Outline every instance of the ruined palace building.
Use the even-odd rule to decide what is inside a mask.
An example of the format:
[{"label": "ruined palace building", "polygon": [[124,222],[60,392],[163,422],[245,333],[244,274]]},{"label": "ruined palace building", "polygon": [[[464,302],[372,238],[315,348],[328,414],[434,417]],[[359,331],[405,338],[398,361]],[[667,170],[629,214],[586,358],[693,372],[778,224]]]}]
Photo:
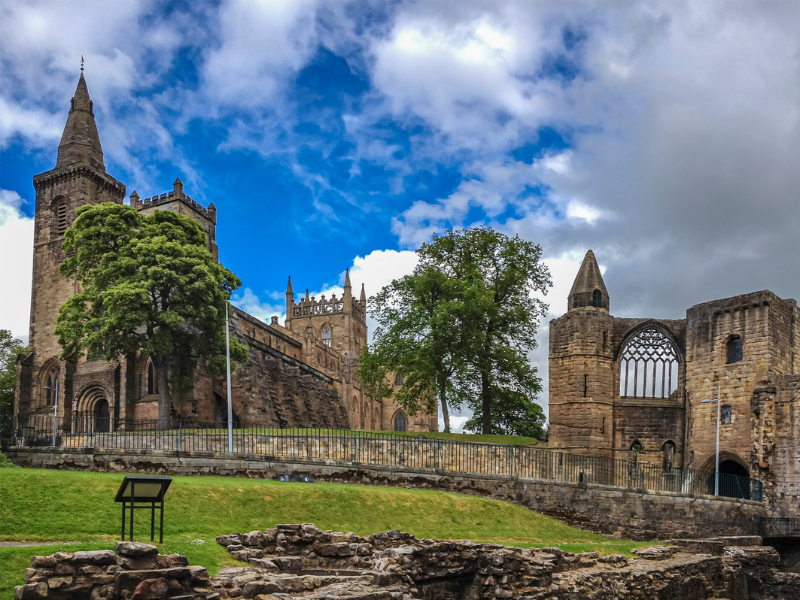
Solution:
[{"label": "ruined palace building", "polygon": [[[19,362],[15,414],[52,415],[57,401],[64,425],[90,416],[95,430],[123,428],[137,420],[158,418],[157,378],[152,360],[140,353],[112,361],[82,358],[76,363],[60,360],[61,350],[54,332],[60,306],[75,292],[75,282],[62,277],[58,269],[65,256],[62,246],[65,234],[80,207],[104,202],[123,203],[127,187],[107,173],[93,108],[84,76],[81,72],[60,144],[55,168],[34,177],[36,195],[29,353]],[[359,299],[353,296],[348,272],[342,297],[309,297],[308,292],[297,301],[290,278],[286,294],[286,318],[284,326],[273,316],[269,325],[239,309],[233,308],[231,318],[234,335],[249,348],[249,362],[237,366],[232,375],[233,419],[240,424],[273,427],[321,427],[413,431],[437,429],[437,415],[409,415],[391,399],[370,400],[353,377],[360,350],[367,342],[366,295],[362,285]],[[224,377],[211,377],[201,362],[192,372],[190,389],[172,394],[174,418],[187,422],[227,422],[227,391]],[[157,210],[171,210],[195,219],[207,233],[209,251],[218,259],[215,231],[218,213],[213,203],[205,208],[187,196],[179,179],[172,191],[141,200],[134,191],[129,202],[145,215]]]},{"label": "ruined palace building", "polygon": [[764,493],[773,510],[785,516],[800,516],[800,311],[795,300],[783,300],[767,290],[696,305],[687,310],[685,319],[619,318],[610,314],[610,298],[592,250],[584,258],[568,298],[568,313],[550,322],[549,379],[550,401],[550,448],[576,453],[659,464],[669,471],[673,466],[715,471],[717,403],[701,401],[720,397],[720,472],[762,480]]}]

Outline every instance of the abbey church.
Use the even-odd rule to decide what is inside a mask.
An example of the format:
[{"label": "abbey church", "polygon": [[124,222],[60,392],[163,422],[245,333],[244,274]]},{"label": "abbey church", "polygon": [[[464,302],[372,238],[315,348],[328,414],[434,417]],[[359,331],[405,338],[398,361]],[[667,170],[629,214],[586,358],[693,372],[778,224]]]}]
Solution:
[{"label": "abbey church", "polygon": [[[57,408],[64,427],[88,416],[96,429],[113,430],[132,426],[134,422],[158,418],[157,380],[153,364],[146,355],[129,355],[112,362],[82,358],[76,363],[60,360],[61,349],[53,332],[61,305],[76,291],[76,283],[61,276],[58,269],[65,256],[61,245],[79,207],[104,202],[125,203],[126,186],[106,172],[100,139],[85,78],[81,74],[60,143],[55,169],[33,177],[36,194],[29,352],[17,363],[16,415],[52,415]],[[308,292],[296,298],[290,277],[286,293],[286,320],[282,326],[274,316],[268,324],[234,307],[231,317],[233,334],[249,348],[249,361],[233,370],[231,386],[234,420],[243,426],[344,428],[378,430],[421,431],[437,430],[437,415],[409,415],[391,399],[369,400],[353,377],[360,350],[367,342],[366,295],[362,285],[359,298],[354,297],[348,272],[342,297],[309,297]],[[227,390],[224,378],[210,376],[201,359],[191,376],[191,388],[172,394],[174,417],[186,423],[227,421]],[[129,203],[146,215],[155,210],[171,210],[194,218],[206,231],[209,250],[218,261],[216,238],[217,210],[213,203],[206,208],[188,197],[179,178],[171,191],[142,199],[133,191]]]}]

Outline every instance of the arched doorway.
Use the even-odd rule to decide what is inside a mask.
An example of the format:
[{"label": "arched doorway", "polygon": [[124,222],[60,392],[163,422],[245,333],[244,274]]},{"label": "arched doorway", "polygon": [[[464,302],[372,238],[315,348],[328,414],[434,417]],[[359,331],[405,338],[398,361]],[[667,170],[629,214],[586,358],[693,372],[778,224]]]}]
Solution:
[{"label": "arched doorway", "polygon": [[[742,463],[735,459],[727,458],[720,461],[719,470],[719,496],[749,499],[751,498],[750,490],[749,471]],[[710,473],[707,479],[708,494],[714,495],[716,477],[714,471],[715,466],[713,463],[709,468]]]},{"label": "arched doorway", "polygon": [[80,392],[75,411],[72,415],[73,432],[99,433],[112,431],[114,427],[112,420],[113,407],[111,397],[100,383],[90,385]]},{"label": "arched doorway", "polygon": [[96,401],[93,412],[94,414],[94,431],[97,433],[104,433],[110,431],[110,412],[107,400],[103,398]]}]

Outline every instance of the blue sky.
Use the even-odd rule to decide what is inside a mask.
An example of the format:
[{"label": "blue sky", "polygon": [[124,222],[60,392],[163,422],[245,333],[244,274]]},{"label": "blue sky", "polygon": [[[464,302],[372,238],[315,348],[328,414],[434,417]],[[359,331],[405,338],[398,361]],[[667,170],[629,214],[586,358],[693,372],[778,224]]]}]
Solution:
[{"label": "blue sky", "polygon": [[[549,318],[562,314],[569,285],[586,250],[592,247],[605,271],[614,315],[680,318],[691,304],[766,288],[784,297],[800,297],[797,234],[800,229],[800,47],[798,3],[664,3],[285,1],[1,1],[0,8],[0,242],[2,277],[22,291],[2,299],[0,326],[27,335],[34,174],[52,169],[82,54],[109,172],[144,197],[170,190],[177,176],[195,201],[217,205],[220,259],[244,281],[237,302],[259,318],[281,313],[286,280],[291,273],[296,291],[332,292],[350,267],[356,287],[365,282],[368,294],[414,267],[413,251],[435,231],[484,223],[540,243],[555,279]],[[532,358],[546,377],[547,322]]]}]

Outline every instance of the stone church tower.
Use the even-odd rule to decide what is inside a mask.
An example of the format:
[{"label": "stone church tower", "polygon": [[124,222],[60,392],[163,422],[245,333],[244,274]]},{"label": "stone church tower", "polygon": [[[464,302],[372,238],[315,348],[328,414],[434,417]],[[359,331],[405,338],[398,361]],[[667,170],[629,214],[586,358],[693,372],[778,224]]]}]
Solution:
[{"label": "stone church tower", "polygon": [[34,177],[34,187],[36,192],[34,225],[33,274],[29,339],[30,353],[21,365],[15,412],[25,412],[56,404],[54,393],[43,388],[54,387],[58,378],[60,415],[67,416],[71,404],[70,389],[75,366],[60,360],[61,349],[53,332],[60,306],[76,292],[76,283],[61,276],[58,267],[66,256],[62,248],[65,232],[75,219],[78,207],[105,202],[122,203],[126,192],[126,186],[106,173],[101,145],[86,81],[81,73],[58,150],[56,168]]},{"label": "stone church tower", "polygon": [[550,327],[550,445],[559,449],[586,452],[593,455],[612,457],[612,430],[614,387],[613,365],[614,358],[610,340],[613,329],[613,318],[609,315],[610,299],[594,254],[590,249],[582,263],[568,297],[568,313]]},{"label": "stone church tower", "polygon": [[[149,357],[139,352],[110,361],[97,357],[82,356],[75,362],[61,361],[61,348],[54,333],[60,308],[78,289],[76,282],[63,277],[58,270],[65,257],[62,247],[66,230],[73,224],[79,207],[107,202],[123,204],[126,186],[106,173],[98,130],[86,82],[81,72],[58,151],[55,169],[33,177],[36,193],[29,353],[17,361],[16,415],[29,420],[27,427],[51,435],[55,428],[52,418],[57,409],[61,434],[123,430],[157,418],[159,399],[156,368]],[[361,349],[367,343],[366,298],[363,286],[359,300],[353,296],[348,272],[343,296],[317,299],[306,296],[296,303],[290,281],[287,293],[287,316],[285,328],[273,316],[270,325],[236,307],[231,310],[232,335],[248,347],[250,358],[232,373],[231,392],[234,421],[245,426],[426,430],[436,430],[436,415],[408,415],[391,399],[369,400],[353,376]],[[211,372],[202,356],[185,377],[186,386],[171,391],[171,415],[185,424],[212,424],[227,420],[227,381]],[[133,191],[129,204],[144,216],[166,209],[192,218],[206,231],[209,251],[215,260],[219,259],[216,241],[217,210],[213,202],[205,208],[185,193],[182,181],[176,178],[172,190],[142,199]]]}]

